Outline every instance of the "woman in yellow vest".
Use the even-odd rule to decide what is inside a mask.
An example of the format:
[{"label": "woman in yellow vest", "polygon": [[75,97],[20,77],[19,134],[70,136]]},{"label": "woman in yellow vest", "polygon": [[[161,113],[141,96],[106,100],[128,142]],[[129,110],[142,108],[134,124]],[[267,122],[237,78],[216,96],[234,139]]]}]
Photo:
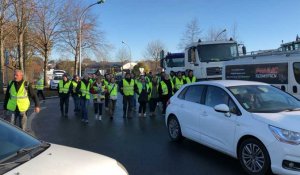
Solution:
[{"label": "woman in yellow vest", "polygon": [[162,114],[165,115],[166,109],[167,105],[166,107],[168,101],[171,97],[173,94],[174,87],[173,83],[170,79],[170,76],[168,74],[164,74],[163,78],[159,85],[159,89],[158,89],[160,97],[161,100],[163,105],[163,109]]},{"label": "woman in yellow vest", "polygon": [[110,82],[107,87],[107,91],[109,95],[109,111],[110,117],[112,120],[113,116],[115,109],[117,100],[118,90],[118,85],[115,81],[115,79],[116,78],[112,77]]},{"label": "woman in yellow vest", "polygon": [[196,82],[196,78],[193,74],[193,70],[189,70],[188,75],[185,79],[186,84],[188,84]]},{"label": "woman in yellow vest", "polygon": [[146,82],[145,77],[146,76],[141,75],[140,77],[140,81],[137,81],[137,89],[136,93],[137,93],[139,97],[138,96],[139,108],[139,117],[146,117],[146,105],[148,101],[149,97],[149,95],[151,91],[149,84]]},{"label": "woman in yellow vest", "polygon": [[155,112],[157,104],[159,100],[159,95],[158,91],[159,83],[156,76],[155,75],[152,79],[152,82],[149,84],[150,86],[151,91],[150,96],[149,104],[150,110],[150,116],[155,116]]},{"label": "woman in yellow vest", "polygon": [[29,108],[30,104],[29,97],[32,98],[35,104],[35,111],[37,114],[40,110],[39,105],[39,100],[31,85],[26,86],[27,82],[23,79],[23,72],[20,70],[15,70],[14,75],[14,81],[10,81],[7,88],[6,93],[4,100],[4,110],[9,110],[12,114],[11,118],[11,122],[16,125],[17,124],[17,120],[19,120],[19,127],[25,131],[27,127],[27,117],[26,113]]},{"label": "woman in yellow vest", "polygon": [[93,96],[94,110],[95,116],[95,120],[102,120],[102,109],[105,98],[106,88],[105,90],[105,85],[104,85],[102,77],[99,77],[92,83],[90,91],[92,96]]}]

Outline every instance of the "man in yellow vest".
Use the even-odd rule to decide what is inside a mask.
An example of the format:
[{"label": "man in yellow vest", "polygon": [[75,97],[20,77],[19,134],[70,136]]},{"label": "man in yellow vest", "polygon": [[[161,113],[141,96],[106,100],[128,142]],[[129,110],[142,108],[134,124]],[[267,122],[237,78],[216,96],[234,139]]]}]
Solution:
[{"label": "man in yellow vest", "polygon": [[40,79],[36,82],[36,86],[35,86],[37,90],[37,94],[38,98],[40,96],[42,96],[43,101],[45,102],[45,97],[43,92],[44,88],[44,80],[41,76]]},{"label": "man in yellow vest", "polygon": [[89,78],[87,74],[86,73],[83,77],[83,78],[77,86],[76,91],[79,94],[80,98],[80,103],[82,114],[82,119],[81,121],[87,124],[88,124],[88,109],[89,101],[91,97],[90,91],[91,85],[88,79]]},{"label": "man in yellow vest", "polygon": [[196,78],[193,74],[193,70],[189,70],[188,73],[188,75],[185,79],[185,83],[188,84],[196,82]]},{"label": "man in yellow vest", "polygon": [[39,100],[30,83],[26,89],[27,83],[23,78],[23,72],[20,70],[15,70],[14,75],[14,80],[9,82],[4,101],[4,110],[8,110],[8,111],[12,112],[12,118],[11,122],[16,125],[17,124],[17,120],[19,120],[18,126],[25,131],[27,128],[27,118],[26,113],[29,108],[30,104],[29,97],[33,100],[35,104],[35,109],[33,110],[37,113],[39,113],[40,109],[39,104]]},{"label": "man in yellow vest", "polygon": [[70,80],[68,78],[67,74],[64,74],[63,76],[63,80],[60,80],[58,86],[58,91],[60,99],[60,106],[61,116],[68,117],[69,99],[70,94],[72,90],[72,84]]},{"label": "man in yellow vest", "polygon": [[118,84],[116,82],[114,77],[112,77],[110,82],[107,87],[107,91],[109,95],[109,109],[110,117],[112,120],[117,100],[118,90]]},{"label": "man in yellow vest", "polygon": [[126,73],[125,76],[125,78],[121,81],[119,86],[120,88],[120,92],[123,96],[123,118],[130,117],[131,119],[130,113],[132,110],[132,106],[134,93],[137,89],[134,79],[132,79],[130,73]]},{"label": "man in yellow vest", "polygon": [[73,98],[74,104],[74,109],[75,107],[74,112],[76,113],[80,111],[80,99],[79,95],[76,91],[77,86],[80,82],[80,79],[78,75],[74,75],[73,77],[72,84],[72,93],[71,93]]},{"label": "man in yellow vest", "polygon": [[184,85],[185,82],[183,76],[182,78],[182,73],[180,72],[178,72],[177,75],[173,80],[173,81],[175,88],[175,92],[179,90],[180,89],[182,85]]},{"label": "man in yellow vest", "polygon": [[172,97],[174,88],[173,82],[170,80],[170,76],[167,74],[163,74],[163,75],[162,79],[163,78],[160,83],[158,89],[159,94],[161,101],[163,105],[163,107],[162,114],[165,115],[167,104],[168,100]]}]

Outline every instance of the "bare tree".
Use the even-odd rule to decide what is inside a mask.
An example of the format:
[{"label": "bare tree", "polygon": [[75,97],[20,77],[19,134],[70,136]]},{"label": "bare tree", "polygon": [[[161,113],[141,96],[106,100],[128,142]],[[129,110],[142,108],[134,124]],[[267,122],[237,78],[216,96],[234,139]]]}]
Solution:
[{"label": "bare tree", "polygon": [[5,39],[8,35],[8,30],[6,30],[8,27],[10,18],[12,17],[12,13],[9,12],[10,4],[9,0],[2,0],[0,3],[0,93],[3,93],[4,75],[4,61],[5,63],[4,56],[4,45]]},{"label": "bare tree", "polygon": [[227,33],[226,29],[217,29],[213,27],[212,27],[208,30],[206,38],[207,41],[213,41],[226,40],[227,38]]},{"label": "bare tree", "polygon": [[[67,4],[64,12],[64,16],[62,24],[62,28],[61,39],[62,43],[61,48],[68,51],[74,55],[75,59],[75,66],[74,74],[76,74],[76,70],[78,70],[79,43],[79,21],[84,9],[82,7],[80,4],[77,4],[71,0]],[[104,32],[101,31],[96,24],[96,18],[88,13],[83,17],[81,30],[82,32],[81,36],[82,40],[82,53],[86,53],[90,52],[97,56],[103,56],[110,47],[105,41]]]},{"label": "bare tree", "polygon": [[61,31],[59,25],[61,24],[62,18],[62,10],[63,10],[62,6],[60,6],[58,2],[54,0],[38,0],[37,5],[36,11],[34,17],[34,25],[35,37],[33,41],[33,45],[43,57],[44,59],[44,84],[47,85],[47,80],[46,82],[47,74],[47,66],[49,55],[50,54],[52,49],[58,40],[59,39],[59,35]]},{"label": "bare tree", "polygon": [[157,66],[160,59],[160,54],[161,50],[165,50],[165,46],[161,41],[157,40],[149,42],[146,48],[144,56],[149,59],[153,60],[155,63],[155,71],[157,71],[158,66]]},{"label": "bare tree", "polygon": [[31,18],[34,11],[35,5],[33,1],[31,0],[12,0],[13,10],[14,8],[15,22],[17,31],[16,36],[18,44],[17,45],[18,55],[17,55],[19,63],[19,69],[24,70],[25,70],[24,48],[24,37],[25,33],[28,28],[28,25],[29,21]]},{"label": "bare tree", "polygon": [[179,44],[178,43],[178,48],[184,50],[186,46],[194,42],[198,41],[202,32],[202,30],[200,28],[199,22],[197,18],[195,18],[189,22],[186,26],[185,32],[182,35],[182,37]]}]

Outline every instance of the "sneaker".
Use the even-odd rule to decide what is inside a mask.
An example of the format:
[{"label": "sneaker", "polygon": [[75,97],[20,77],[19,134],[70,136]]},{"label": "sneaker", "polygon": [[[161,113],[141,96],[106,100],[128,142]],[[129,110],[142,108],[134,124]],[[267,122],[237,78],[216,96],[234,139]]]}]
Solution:
[{"label": "sneaker", "polygon": [[81,122],[85,122],[85,119],[81,119]]},{"label": "sneaker", "polygon": [[98,120],[98,116],[99,115],[95,114],[95,120]]},{"label": "sneaker", "polygon": [[141,117],[141,113],[139,113],[138,116]]},{"label": "sneaker", "polygon": [[88,120],[84,120],[84,121],[87,125],[89,122]]},{"label": "sneaker", "polygon": [[100,120],[102,120],[102,116],[100,114],[98,120],[102,121]]},{"label": "sneaker", "polygon": [[146,113],[145,114],[144,112],[143,117],[146,117]]},{"label": "sneaker", "polygon": [[110,109],[107,107],[105,107],[105,110],[108,111]]}]

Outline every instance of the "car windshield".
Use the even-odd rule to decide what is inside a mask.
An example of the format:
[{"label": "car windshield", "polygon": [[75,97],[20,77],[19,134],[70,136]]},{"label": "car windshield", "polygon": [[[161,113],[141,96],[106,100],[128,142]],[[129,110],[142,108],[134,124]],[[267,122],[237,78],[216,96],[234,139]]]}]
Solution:
[{"label": "car windshield", "polygon": [[236,86],[228,87],[228,88],[245,110],[246,110],[253,113],[272,113],[284,111],[291,111],[300,110],[300,102],[294,97],[280,90],[275,87],[268,85],[244,85],[240,86]]},{"label": "car windshield", "polygon": [[20,130],[0,119],[0,163],[4,161],[9,157],[14,154],[18,151],[22,149],[33,147],[41,144],[41,142],[31,136]]}]

